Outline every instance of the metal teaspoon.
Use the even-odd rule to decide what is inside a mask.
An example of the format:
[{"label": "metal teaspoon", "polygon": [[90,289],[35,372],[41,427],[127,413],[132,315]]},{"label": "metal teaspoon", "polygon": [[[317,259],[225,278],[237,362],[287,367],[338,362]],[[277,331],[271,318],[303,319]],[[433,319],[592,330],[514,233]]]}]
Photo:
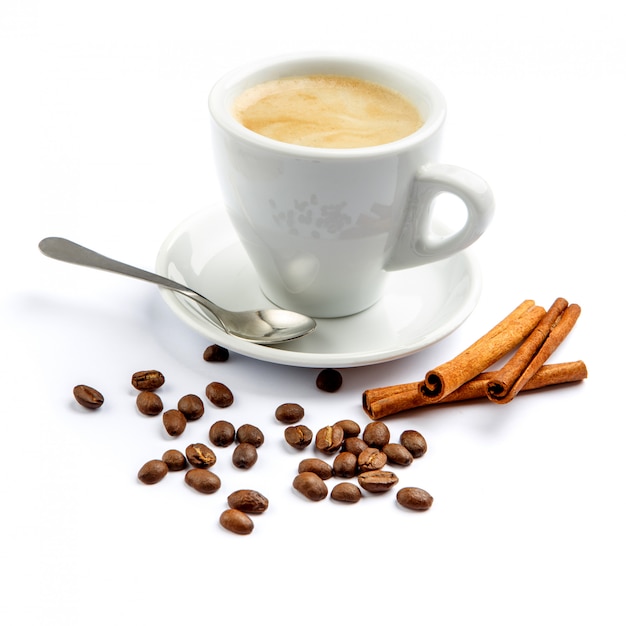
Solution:
[{"label": "metal teaspoon", "polygon": [[240,311],[231,311],[224,309],[188,287],[161,276],[109,258],[66,239],[55,237],[48,237],[39,242],[39,248],[44,255],[57,260],[120,274],[147,281],[177,292],[193,300],[208,310],[223,330],[228,334],[253,343],[268,345],[288,341],[308,334],[316,328],[316,322],[310,317],[294,312],[282,309],[271,309]]}]

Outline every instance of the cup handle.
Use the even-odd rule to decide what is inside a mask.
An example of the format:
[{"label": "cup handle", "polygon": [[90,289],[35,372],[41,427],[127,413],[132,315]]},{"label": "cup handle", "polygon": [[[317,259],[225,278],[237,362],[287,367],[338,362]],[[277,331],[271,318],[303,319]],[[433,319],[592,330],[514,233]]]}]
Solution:
[{"label": "cup handle", "polygon": [[[491,189],[481,177],[463,168],[446,164],[428,164],[421,167],[416,174],[408,210],[397,241],[384,268],[390,271],[403,269],[433,262],[450,256],[468,247],[482,235],[491,221],[494,211],[494,199]],[[433,232],[432,223],[434,200],[440,193],[451,193],[460,198],[467,208],[467,218],[465,224],[457,231],[446,236]]]}]

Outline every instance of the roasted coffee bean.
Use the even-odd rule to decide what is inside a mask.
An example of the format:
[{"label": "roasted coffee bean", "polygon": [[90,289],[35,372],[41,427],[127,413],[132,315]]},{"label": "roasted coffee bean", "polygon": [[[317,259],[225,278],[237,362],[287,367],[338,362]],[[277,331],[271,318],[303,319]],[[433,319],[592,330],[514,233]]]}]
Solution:
[{"label": "roasted coffee bean", "polygon": [[359,424],[353,420],[349,419],[345,419],[337,422],[336,421],[336,425],[342,428],[344,434],[344,438],[356,437],[360,434],[361,428]]},{"label": "roasted coffee bean", "polygon": [[368,492],[375,493],[386,492],[393,488],[398,482],[398,477],[393,472],[382,470],[366,471],[359,475],[358,478],[359,485]]},{"label": "roasted coffee bean", "polygon": [[406,447],[398,443],[389,443],[382,447],[382,452],[386,454],[388,462],[395,465],[404,466],[410,465],[413,461],[413,456]]},{"label": "roasted coffee bean", "polygon": [[204,494],[211,494],[216,492],[221,486],[221,481],[218,475],[207,469],[195,467],[187,471],[185,475],[185,483],[197,491]]},{"label": "roasted coffee bean", "polygon": [[330,425],[325,427],[324,427],[317,432],[315,442],[316,448],[320,451],[326,453],[333,453],[340,449],[344,439],[344,436],[342,428],[336,425]]},{"label": "roasted coffee bean", "polygon": [[427,450],[427,444],[422,434],[415,430],[406,430],[400,434],[400,443],[407,448],[414,458],[418,458],[424,455]]},{"label": "roasted coffee bean", "polygon": [[177,406],[178,410],[184,415],[187,421],[194,421],[203,416],[205,409],[204,404],[201,398],[194,394],[187,394],[179,399]]},{"label": "roasted coffee bean", "polygon": [[226,362],[229,358],[229,351],[225,348],[216,344],[212,344],[206,348],[203,354],[203,359],[208,362]]},{"label": "roasted coffee bean", "polygon": [[343,380],[341,373],[337,370],[330,368],[320,371],[316,379],[316,385],[318,389],[328,392],[336,392],[342,385]]},{"label": "roasted coffee bean", "polygon": [[232,444],[235,439],[235,429],[232,423],[224,420],[218,420],[209,428],[209,439],[213,445],[220,447],[226,447]]},{"label": "roasted coffee bean", "polygon": [[221,526],[227,530],[236,534],[245,535],[250,534],[254,528],[254,524],[252,520],[245,512],[231,508],[222,512],[219,519]]},{"label": "roasted coffee bean", "polygon": [[384,422],[372,422],[367,424],[363,432],[362,438],[370,447],[381,448],[390,441],[390,431]]},{"label": "roasted coffee bean", "polygon": [[264,443],[264,436],[261,430],[256,426],[249,424],[244,424],[237,429],[236,438],[239,443],[248,443],[258,448]]},{"label": "roasted coffee bean", "polygon": [[334,500],[347,503],[356,503],[362,498],[362,494],[358,486],[348,482],[342,482],[335,485],[330,493],[330,497]]},{"label": "roasted coffee bean", "polygon": [[412,487],[406,487],[399,490],[396,495],[396,499],[400,505],[406,508],[418,511],[423,511],[428,509],[432,506],[433,498],[428,492],[420,488]]},{"label": "roasted coffee bean", "polygon": [[303,418],[305,413],[303,407],[296,403],[284,403],[277,407],[275,411],[275,416],[278,421],[285,424],[293,424],[299,421]]},{"label": "roasted coffee bean", "polygon": [[294,479],[292,484],[297,491],[310,500],[315,501],[323,500],[328,494],[328,489],[325,482],[316,474],[312,472],[304,472],[298,474]]},{"label": "roasted coffee bean", "polygon": [[219,382],[212,382],[207,385],[205,392],[208,399],[216,406],[222,408],[228,407],[233,404],[234,398],[232,391],[225,385]]},{"label": "roasted coffee bean", "polygon": [[313,437],[312,431],[306,425],[296,425],[294,426],[288,426],[284,432],[284,437],[289,445],[301,451],[311,444]]},{"label": "roasted coffee bean", "polygon": [[197,443],[187,446],[185,453],[190,464],[195,467],[204,468],[212,467],[216,462],[216,455],[209,447],[202,443]]},{"label": "roasted coffee bean", "polygon": [[233,451],[232,458],[232,462],[235,467],[242,469],[248,469],[255,465],[258,459],[258,455],[257,448],[253,444],[244,442],[237,445]]},{"label": "roasted coffee bean", "polygon": [[134,373],[131,378],[131,383],[134,388],[141,391],[143,390],[152,391],[162,386],[165,381],[164,375],[160,372],[156,370],[142,370]]},{"label": "roasted coffee bean", "polygon": [[367,448],[361,452],[358,457],[358,466],[360,472],[365,472],[382,469],[387,462],[387,457],[385,453],[377,448]]},{"label": "roasted coffee bean", "polygon": [[138,473],[138,479],[143,483],[151,485],[159,482],[168,474],[168,466],[163,460],[152,460],[145,463],[140,469]]},{"label": "roasted coffee bean", "polygon": [[329,480],[333,475],[333,467],[321,459],[315,458],[311,458],[303,459],[299,464],[298,469],[298,473],[314,473],[319,476],[323,480]]},{"label": "roasted coffee bean", "polygon": [[73,387],[73,393],[74,397],[78,404],[87,409],[94,410],[100,407],[104,403],[104,398],[101,393],[92,387],[83,384]]},{"label": "roasted coffee bean", "polygon": [[136,404],[138,409],[143,415],[154,416],[160,414],[163,409],[163,404],[161,398],[155,393],[151,391],[142,391],[137,395]]},{"label": "roasted coffee bean", "polygon": [[344,451],[351,452],[357,456],[364,450],[369,447],[366,442],[362,439],[358,437],[349,437],[344,440],[342,447]]},{"label": "roasted coffee bean", "polygon": [[228,505],[230,508],[239,510],[248,513],[260,514],[267,510],[269,503],[268,499],[256,490],[248,489],[240,489],[230,494],[227,499]]},{"label": "roasted coffee bean", "polygon": [[333,465],[333,471],[335,476],[345,478],[351,478],[355,476],[357,472],[357,456],[350,452],[342,451],[334,458]]},{"label": "roasted coffee bean", "polygon": [[163,412],[163,424],[166,431],[170,436],[175,437],[181,435],[184,431],[186,427],[187,421],[184,415],[181,411],[175,409],[171,409]]},{"label": "roasted coffee bean", "polygon": [[166,464],[170,471],[181,471],[187,467],[187,460],[184,454],[178,450],[172,449],[173,450],[168,450],[163,454],[162,459]]}]

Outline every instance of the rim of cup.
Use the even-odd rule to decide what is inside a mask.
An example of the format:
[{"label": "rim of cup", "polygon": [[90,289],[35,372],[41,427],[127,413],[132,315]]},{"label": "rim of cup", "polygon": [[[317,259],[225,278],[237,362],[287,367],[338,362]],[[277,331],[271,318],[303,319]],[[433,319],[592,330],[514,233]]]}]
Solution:
[{"label": "rim of cup", "polygon": [[[334,159],[352,159],[382,156],[403,151],[427,140],[441,127],[446,115],[445,99],[437,86],[428,78],[407,68],[367,57],[324,53],[309,53],[284,55],[251,62],[229,71],[216,82],[209,95],[209,109],[215,123],[225,131],[260,148],[282,154],[303,157]],[[267,81],[292,76],[300,76],[310,74],[334,74],[360,78],[383,85],[396,91],[408,98],[418,109],[425,123],[414,133],[393,142],[373,146],[353,148],[326,148],[303,146],[278,141],[259,134],[246,128],[233,117],[231,110],[235,98],[246,89]]]}]

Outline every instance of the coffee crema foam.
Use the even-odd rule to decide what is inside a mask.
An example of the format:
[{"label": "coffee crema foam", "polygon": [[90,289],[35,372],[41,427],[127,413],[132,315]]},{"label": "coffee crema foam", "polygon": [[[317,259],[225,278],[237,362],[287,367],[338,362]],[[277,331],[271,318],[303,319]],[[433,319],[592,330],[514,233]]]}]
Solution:
[{"label": "coffee crema foam", "polygon": [[283,78],[259,84],[246,90],[235,100],[232,112],[234,117],[245,127],[259,134],[281,142],[319,148],[353,148],[373,146],[389,143],[410,135],[424,125],[418,109],[400,93],[372,82],[357,78],[335,75],[308,75]]}]

